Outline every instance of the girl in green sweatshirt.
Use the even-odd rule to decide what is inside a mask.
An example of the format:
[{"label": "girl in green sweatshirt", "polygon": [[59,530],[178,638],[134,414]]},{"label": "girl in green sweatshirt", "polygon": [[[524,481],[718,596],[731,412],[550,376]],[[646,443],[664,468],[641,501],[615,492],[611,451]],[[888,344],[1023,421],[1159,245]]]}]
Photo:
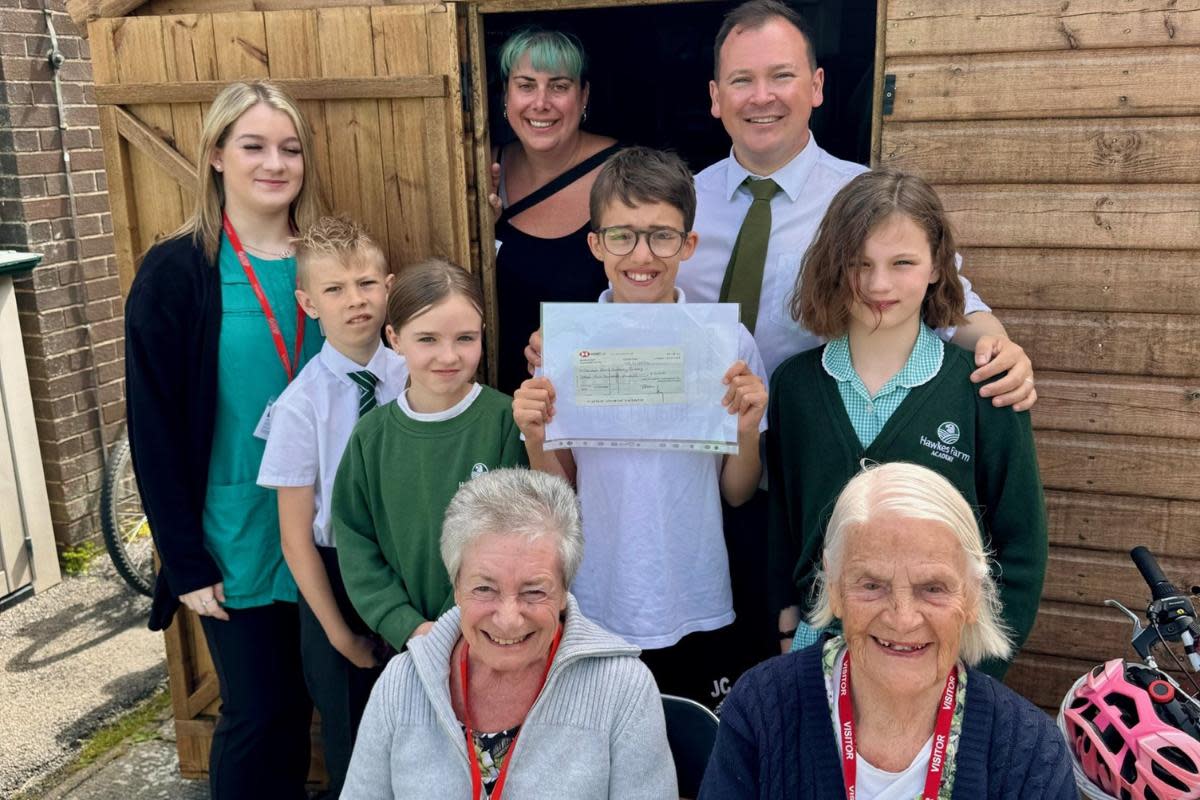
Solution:
[{"label": "girl in green sweatshirt", "polygon": [[[939,338],[933,331],[963,323],[964,294],[957,272],[954,242],[944,210],[933,188],[918,177],[880,169],[857,176],[835,196],[804,259],[790,311],[805,328],[829,340],[823,347],[790,358],[772,375],[766,462],[771,483],[769,532],[775,569],[771,582],[778,610],[803,616],[810,608],[812,588],[820,566],[825,525],[834,500],[864,459],[876,462],[907,461],[927,466],[948,478],[978,511],[1001,593],[1004,619],[1018,648],[1028,635],[1036,616],[1048,554],[1044,501],[1028,413],[994,406],[969,379],[975,367],[972,354]],[[819,632],[801,623],[795,640],[798,647],[815,641]],[[984,664],[984,670],[1001,678],[1008,664]]]},{"label": "girl in green sweatshirt", "polygon": [[400,651],[412,636],[427,632],[436,618],[453,605],[452,588],[439,553],[443,512],[461,484],[494,468],[526,464],[525,451],[512,416],[510,397],[474,381],[481,356],[483,298],[477,283],[464,269],[437,259],[402,269],[389,293],[386,332],[391,347],[407,359],[409,386],[395,401],[365,414],[354,429],[339,467],[332,497],[332,514],[339,561],[350,600],[365,623]]}]

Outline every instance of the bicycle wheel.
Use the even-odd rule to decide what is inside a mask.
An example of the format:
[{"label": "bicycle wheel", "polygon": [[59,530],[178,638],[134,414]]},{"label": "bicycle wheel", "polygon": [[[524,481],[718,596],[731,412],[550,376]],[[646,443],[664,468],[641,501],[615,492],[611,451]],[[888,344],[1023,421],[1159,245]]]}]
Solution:
[{"label": "bicycle wheel", "polygon": [[149,525],[143,509],[134,473],[128,438],[123,436],[110,450],[111,456],[106,468],[101,494],[101,522],[106,548],[119,575],[136,591],[147,596],[152,596],[154,577],[154,550]]}]

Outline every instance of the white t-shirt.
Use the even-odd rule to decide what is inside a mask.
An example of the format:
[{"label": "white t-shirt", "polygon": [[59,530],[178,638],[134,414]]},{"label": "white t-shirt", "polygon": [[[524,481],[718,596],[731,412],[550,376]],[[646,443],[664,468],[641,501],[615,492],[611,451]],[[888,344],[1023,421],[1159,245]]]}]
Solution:
[{"label": "white t-shirt", "polygon": [[378,405],[383,405],[395,399],[404,388],[408,375],[405,359],[381,344],[365,368],[347,357],[326,341],[318,355],[307,364],[277,400],[272,411],[269,435],[257,480],[259,485],[269,488],[315,486],[314,542],[319,546],[334,546],[329,504],[337,468],[358,418],[360,387],[348,377],[348,373],[367,369],[379,379],[375,391]]},{"label": "white t-shirt", "polygon": [[[788,163],[770,175],[782,189],[771,201],[772,222],[754,337],[769,375],[785,358],[820,345],[822,341],[792,320],[789,308],[802,257],[810,245],[834,195],[867,167],[835,158],[819,147],[811,135],[804,149]],[[681,264],[676,284],[696,302],[717,302],[731,253],[753,197],[742,184],[751,173],[731,155],[696,174],[697,209],[694,229],[700,236],[694,256]],[[965,314],[990,310],[972,289],[969,281],[961,277],[966,297]],[[945,329],[938,332],[947,341],[953,334],[953,329]]]},{"label": "white t-shirt", "polygon": [[[631,643],[648,650],[671,646],[689,633],[718,629],[734,621],[727,554],[724,541],[719,481],[723,457],[718,454],[599,448],[572,448],[585,538],[585,557],[571,589],[586,616]],[[751,336],[744,326],[740,326],[739,357],[765,381],[766,373]],[[601,296],[601,303],[610,301],[611,289]],[[683,293],[677,290],[677,302],[685,302]],[[765,415],[759,431],[767,429]]]},{"label": "white t-shirt", "polygon": [[[859,751],[857,755],[856,778],[856,800],[912,800],[921,796],[924,790],[933,743],[932,735],[906,769],[900,772],[890,772],[871,765]],[[835,737],[841,741],[841,719],[837,701],[835,681],[826,679],[827,697],[830,704]],[[840,675],[845,657],[844,648],[834,667],[833,675]]]},{"label": "white t-shirt", "polygon": [[471,389],[460,401],[450,408],[439,412],[417,412],[412,409],[407,398],[407,390],[400,393],[396,400],[401,411],[409,418],[421,422],[438,422],[453,419],[465,412],[469,408],[482,392],[482,384],[474,383]]}]

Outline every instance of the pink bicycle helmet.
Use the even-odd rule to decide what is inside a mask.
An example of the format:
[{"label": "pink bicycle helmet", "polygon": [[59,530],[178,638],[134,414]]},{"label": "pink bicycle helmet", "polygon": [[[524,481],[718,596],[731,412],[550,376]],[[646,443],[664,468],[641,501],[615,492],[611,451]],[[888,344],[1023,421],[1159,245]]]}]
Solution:
[{"label": "pink bicycle helmet", "polygon": [[1193,701],[1157,670],[1115,659],[1096,667],[1076,684],[1063,704],[1064,727],[1082,770],[1095,785],[1119,800],[1197,800],[1200,796],[1200,710]]}]

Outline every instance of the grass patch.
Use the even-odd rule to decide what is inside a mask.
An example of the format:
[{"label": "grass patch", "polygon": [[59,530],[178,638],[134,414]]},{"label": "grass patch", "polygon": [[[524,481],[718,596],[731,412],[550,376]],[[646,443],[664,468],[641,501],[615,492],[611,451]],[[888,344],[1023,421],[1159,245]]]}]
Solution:
[{"label": "grass patch", "polygon": [[47,790],[60,786],[71,780],[72,776],[98,761],[118,747],[159,738],[157,732],[160,719],[171,704],[169,689],[163,688],[128,712],[83,741],[79,755],[73,760],[41,779],[36,784],[17,793],[11,800],[34,800],[43,796]]},{"label": "grass patch", "polygon": [[155,738],[158,720],[162,713],[171,703],[168,689],[163,689],[129,713],[103,728],[99,730],[84,742],[79,755],[72,765],[73,769],[85,767],[94,762],[117,746],[127,741],[133,743],[145,741]]},{"label": "grass patch", "polygon": [[105,551],[95,542],[87,541],[75,546],[63,549],[59,554],[60,565],[64,573],[69,576],[77,576],[86,573],[91,563]]}]

